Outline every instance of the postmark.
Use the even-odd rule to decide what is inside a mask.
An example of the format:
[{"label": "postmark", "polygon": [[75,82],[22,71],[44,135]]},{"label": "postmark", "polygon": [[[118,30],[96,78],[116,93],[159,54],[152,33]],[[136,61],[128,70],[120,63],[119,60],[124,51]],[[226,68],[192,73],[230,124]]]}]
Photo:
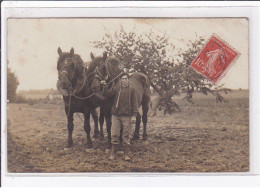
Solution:
[{"label": "postmark", "polygon": [[190,67],[191,67],[199,73],[206,77],[207,78],[212,82],[215,84],[219,82],[223,76],[231,66],[234,61],[238,58],[239,54],[239,52],[234,49],[225,42],[215,35],[212,35],[208,42],[204,46],[199,54],[192,63]]}]

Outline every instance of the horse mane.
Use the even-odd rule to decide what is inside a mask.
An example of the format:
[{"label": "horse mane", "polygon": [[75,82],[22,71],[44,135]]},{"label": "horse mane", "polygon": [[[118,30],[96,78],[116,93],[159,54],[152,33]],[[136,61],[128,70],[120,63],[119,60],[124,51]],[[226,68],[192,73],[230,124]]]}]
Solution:
[{"label": "horse mane", "polygon": [[120,62],[117,58],[113,57],[107,57],[106,63],[107,61],[107,67],[110,74],[114,76],[111,78],[113,78],[122,72],[122,71],[119,67]]},{"label": "horse mane", "polygon": [[76,69],[77,83],[75,92],[76,94],[80,92],[81,92],[84,87],[86,83],[86,77],[85,79],[86,73],[85,68],[86,68],[84,63],[82,59],[79,54],[74,54],[72,58],[74,62],[75,66],[76,64]]},{"label": "horse mane", "polygon": [[77,68],[78,72],[78,73],[83,72],[84,68],[84,63],[81,57],[79,56],[81,55],[75,54],[74,54],[72,58]]},{"label": "horse mane", "polygon": [[110,56],[112,57],[107,57],[107,62],[114,63],[119,63],[119,60],[117,58]]}]

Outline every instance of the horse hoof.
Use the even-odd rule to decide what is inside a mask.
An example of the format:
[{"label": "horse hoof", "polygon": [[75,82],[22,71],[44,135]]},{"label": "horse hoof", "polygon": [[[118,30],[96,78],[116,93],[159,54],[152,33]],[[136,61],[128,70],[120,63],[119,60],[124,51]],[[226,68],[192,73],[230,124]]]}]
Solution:
[{"label": "horse hoof", "polygon": [[94,136],[92,137],[97,138],[99,135],[99,131],[97,130],[94,131]]},{"label": "horse hoof", "polygon": [[70,148],[74,145],[72,144],[67,144],[65,148],[66,150],[66,148]]},{"label": "horse hoof", "polygon": [[147,135],[143,135],[143,140],[147,140],[148,138],[148,136]]},{"label": "horse hoof", "polygon": [[67,146],[66,144],[66,148],[71,148],[73,145],[73,141],[68,141]]},{"label": "horse hoof", "polygon": [[99,136],[100,140],[104,140],[104,135],[101,135]]},{"label": "horse hoof", "polygon": [[112,144],[109,142],[108,141],[107,148],[107,149],[111,149],[112,148]]},{"label": "horse hoof", "polygon": [[87,143],[87,149],[89,149],[93,148],[93,144],[91,143]]},{"label": "horse hoof", "polygon": [[134,134],[132,138],[132,141],[138,141],[139,139],[139,135],[135,134]]}]

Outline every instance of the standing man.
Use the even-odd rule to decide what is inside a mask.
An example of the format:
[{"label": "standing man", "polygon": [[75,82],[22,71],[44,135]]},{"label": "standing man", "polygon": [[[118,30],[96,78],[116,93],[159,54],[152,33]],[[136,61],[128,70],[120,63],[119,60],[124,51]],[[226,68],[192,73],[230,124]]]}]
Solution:
[{"label": "standing man", "polygon": [[124,148],[124,158],[127,162],[131,160],[129,156],[130,142],[131,124],[131,120],[132,116],[136,116],[138,112],[138,105],[134,89],[133,89],[129,83],[129,75],[125,72],[123,72],[120,77],[120,84],[117,85],[108,90],[105,81],[100,82],[105,85],[103,95],[106,97],[113,97],[112,116],[111,140],[112,145],[112,149],[111,154],[109,158],[110,160],[114,160],[116,155],[117,149],[119,143],[120,131],[122,128],[122,144]]}]

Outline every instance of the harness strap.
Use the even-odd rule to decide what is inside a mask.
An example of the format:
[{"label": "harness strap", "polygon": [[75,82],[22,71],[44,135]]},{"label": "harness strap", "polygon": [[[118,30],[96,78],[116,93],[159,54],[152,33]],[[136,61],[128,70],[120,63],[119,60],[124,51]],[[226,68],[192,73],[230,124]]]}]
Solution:
[{"label": "harness strap", "polygon": [[121,92],[121,86],[122,88],[121,84],[120,87],[119,94],[117,99],[116,108],[118,108],[119,101]]},{"label": "harness strap", "polygon": [[130,117],[132,115],[131,104],[131,85],[129,83],[129,107]]},{"label": "harness strap", "polygon": [[73,92],[72,95],[77,98],[82,100],[90,98],[94,95],[94,91],[92,94],[86,97],[80,97],[76,96]]},{"label": "harness strap", "polygon": [[66,61],[69,60],[71,61],[73,59],[69,58],[65,58],[67,59],[64,59],[65,63],[65,67],[64,65],[60,71],[64,71],[62,70],[65,69],[69,64],[68,65]]},{"label": "harness strap", "polygon": [[[59,69],[59,72],[60,74],[65,73],[68,75],[69,75],[68,71],[65,70],[66,67],[70,65],[69,64],[68,65],[66,61],[70,60],[70,61],[74,60],[70,58],[67,58],[63,61],[65,61],[65,67],[64,65],[60,71]],[[76,66],[74,63],[74,70],[73,70],[71,78],[73,78],[76,68]]]}]

